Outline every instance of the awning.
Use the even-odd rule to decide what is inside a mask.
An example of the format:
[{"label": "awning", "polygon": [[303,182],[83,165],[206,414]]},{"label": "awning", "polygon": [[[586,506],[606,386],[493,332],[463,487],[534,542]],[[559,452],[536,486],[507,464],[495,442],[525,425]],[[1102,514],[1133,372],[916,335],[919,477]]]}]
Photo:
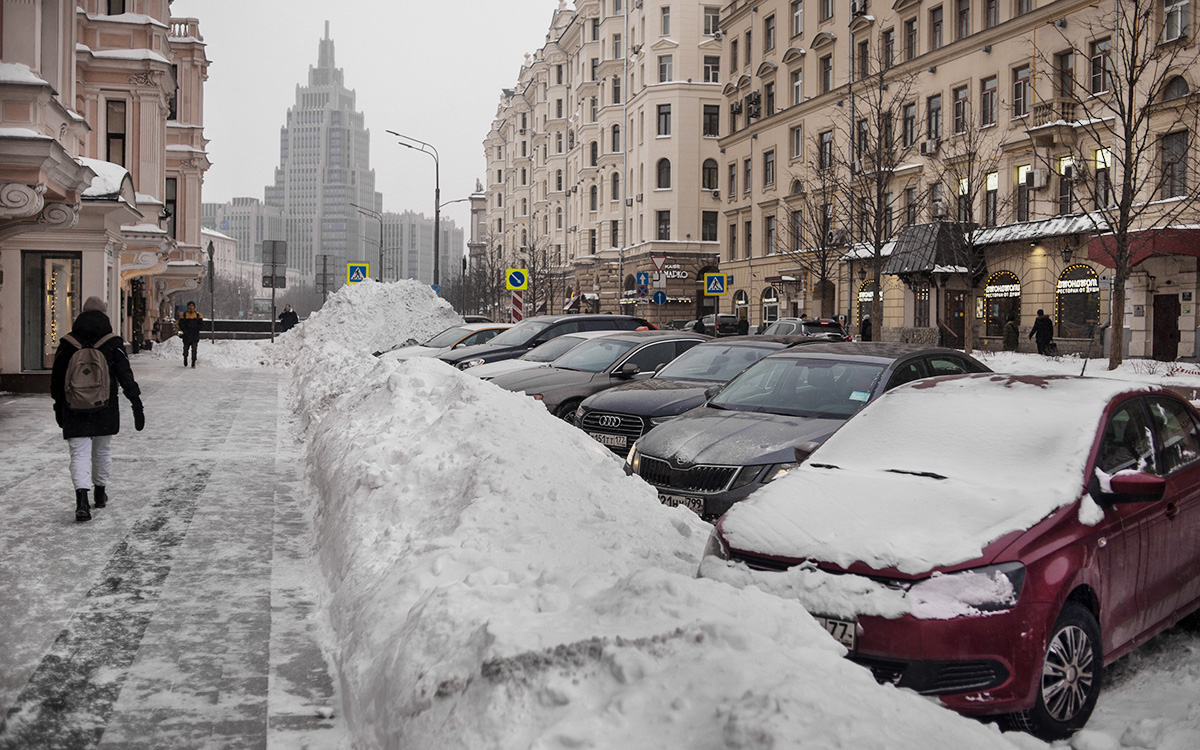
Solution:
[{"label": "awning", "polygon": [[[1172,227],[1163,229],[1135,232],[1130,234],[1130,266],[1136,265],[1152,257],[1159,256],[1180,255],[1200,257],[1200,227]],[[1112,253],[1115,246],[1115,238],[1111,233],[1090,238],[1087,248],[1087,258],[1110,268],[1114,267]]]},{"label": "awning", "polygon": [[961,223],[940,221],[904,227],[896,241],[896,247],[881,269],[883,274],[894,275],[962,273],[965,269],[968,251],[965,226]]},{"label": "awning", "polygon": [[974,245],[981,246],[1020,242],[1036,241],[1048,238],[1081,234],[1094,234],[1097,230],[1104,231],[1108,225],[1101,216],[1071,215],[1054,217],[1038,221],[1022,222],[1001,226],[979,228],[973,236]]},{"label": "awning", "polygon": [[573,295],[563,307],[562,312],[574,312],[579,310],[580,304],[580,299],[579,295]]}]

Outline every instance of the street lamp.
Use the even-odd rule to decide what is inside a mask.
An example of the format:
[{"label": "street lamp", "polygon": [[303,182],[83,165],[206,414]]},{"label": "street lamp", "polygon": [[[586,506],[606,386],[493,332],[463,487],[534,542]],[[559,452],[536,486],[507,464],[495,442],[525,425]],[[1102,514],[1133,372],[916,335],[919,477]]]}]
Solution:
[{"label": "street lamp", "polygon": [[215,249],[213,241],[210,240],[207,245],[209,286],[210,292],[210,318],[211,338],[215,343],[215,302],[214,279],[214,263]]},{"label": "street lamp", "polygon": [[350,205],[354,207],[361,213],[372,216],[378,220],[379,224],[379,242],[380,268],[380,273],[381,281],[387,281],[384,273],[385,265],[384,261],[385,257],[383,242],[383,219],[381,214],[372,210],[351,202]]},{"label": "street lamp", "polygon": [[406,135],[387,129],[386,132],[399,138],[406,139],[420,145],[415,146],[402,140],[397,142],[402,146],[428,154],[435,160],[435,217],[433,252],[434,256],[433,275],[433,285],[438,287],[440,275],[439,241],[440,237],[440,163],[437,151],[432,145]]}]

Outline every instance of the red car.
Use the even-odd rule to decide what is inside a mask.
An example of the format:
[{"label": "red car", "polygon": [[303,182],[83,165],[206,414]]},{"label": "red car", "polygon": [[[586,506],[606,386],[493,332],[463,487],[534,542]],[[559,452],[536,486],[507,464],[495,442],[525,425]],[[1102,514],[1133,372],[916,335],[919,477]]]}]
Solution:
[{"label": "red car", "polygon": [[997,717],[1007,726],[1053,741],[1083,727],[1096,704],[1104,667],[1200,607],[1200,415],[1187,401],[1166,390],[1098,378],[1038,377],[981,374],[929,379],[898,388],[864,409],[810,455],[799,467],[730,509],[714,528],[699,574],[796,598],[878,679],[931,696],[964,715]]}]

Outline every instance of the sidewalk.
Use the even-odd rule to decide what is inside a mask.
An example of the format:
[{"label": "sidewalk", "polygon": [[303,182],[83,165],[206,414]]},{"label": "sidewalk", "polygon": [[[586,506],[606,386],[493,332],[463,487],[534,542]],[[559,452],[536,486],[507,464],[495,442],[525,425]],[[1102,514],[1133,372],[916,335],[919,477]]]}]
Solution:
[{"label": "sidewalk", "polygon": [[343,735],[331,671],[316,642],[315,571],[307,522],[294,499],[305,489],[301,447],[293,441],[285,401],[286,373],[277,370],[205,368],[203,346],[198,369],[135,355],[133,369],[142,389],[148,427],[135,433],[127,401],[122,397],[122,431],[114,440],[109,507],[93,510],[92,522],[75,523],[66,444],[53,420],[49,396],[0,395],[0,749],[23,748],[229,748],[336,748]]}]

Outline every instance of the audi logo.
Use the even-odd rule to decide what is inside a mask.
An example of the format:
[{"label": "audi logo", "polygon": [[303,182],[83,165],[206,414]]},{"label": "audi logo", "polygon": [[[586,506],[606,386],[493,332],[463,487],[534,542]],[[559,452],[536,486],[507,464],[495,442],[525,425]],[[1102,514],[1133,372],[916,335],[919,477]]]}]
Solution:
[{"label": "audi logo", "polygon": [[604,415],[598,418],[598,425],[602,427],[615,428],[619,428],[623,422],[620,416]]}]

